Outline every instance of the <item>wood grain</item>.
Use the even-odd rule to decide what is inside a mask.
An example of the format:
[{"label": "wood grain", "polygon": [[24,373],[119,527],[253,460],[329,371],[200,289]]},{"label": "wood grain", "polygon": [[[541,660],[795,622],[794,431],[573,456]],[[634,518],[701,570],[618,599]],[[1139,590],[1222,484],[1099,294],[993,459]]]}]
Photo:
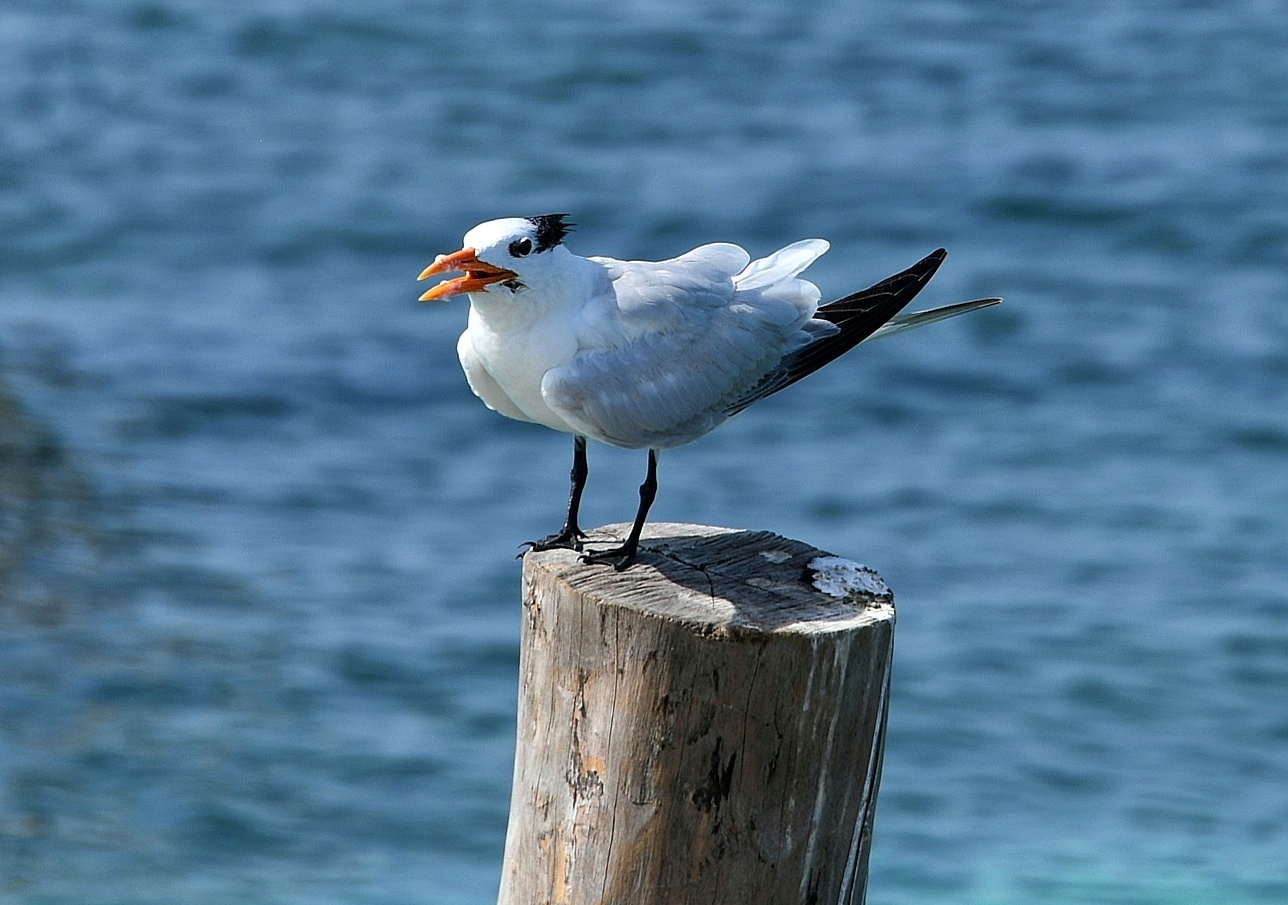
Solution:
[{"label": "wood grain", "polygon": [[500,900],[503,905],[845,903],[863,902],[888,696],[894,621],[893,595],[861,591],[840,598],[815,589],[810,565],[823,551],[770,533],[662,523],[648,526],[639,562],[624,572],[584,563],[570,550],[525,555],[517,753]]}]

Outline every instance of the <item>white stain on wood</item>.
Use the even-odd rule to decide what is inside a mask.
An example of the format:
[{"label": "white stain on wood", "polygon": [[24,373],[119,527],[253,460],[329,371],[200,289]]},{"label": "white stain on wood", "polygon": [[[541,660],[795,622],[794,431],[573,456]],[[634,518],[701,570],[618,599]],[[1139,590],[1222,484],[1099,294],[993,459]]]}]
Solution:
[{"label": "white stain on wood", "polygon": [[884,581],[875,571],[859,563],[836,556],[820,556],[809,562],[808,568],[813,574],[813,584],[815,588],[835,598],[855,602],[867,601],[884,602],[892,599],[892,593]]}]

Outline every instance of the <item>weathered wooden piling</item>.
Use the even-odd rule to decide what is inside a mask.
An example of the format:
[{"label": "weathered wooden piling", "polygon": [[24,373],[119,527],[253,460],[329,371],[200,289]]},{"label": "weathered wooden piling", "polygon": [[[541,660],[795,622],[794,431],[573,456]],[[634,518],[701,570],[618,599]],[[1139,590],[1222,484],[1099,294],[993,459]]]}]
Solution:
[{"label": "weathered wooden piling", "polygon": [[775,534],[680,524],[649,525],[639,561],[626,571],[582,563],[570,550],[525,555],[517,753],[499,904],[504,905],[795,905],[851,905],[863,902],[888,698],[894,623],[893,597],[875,573]]}]

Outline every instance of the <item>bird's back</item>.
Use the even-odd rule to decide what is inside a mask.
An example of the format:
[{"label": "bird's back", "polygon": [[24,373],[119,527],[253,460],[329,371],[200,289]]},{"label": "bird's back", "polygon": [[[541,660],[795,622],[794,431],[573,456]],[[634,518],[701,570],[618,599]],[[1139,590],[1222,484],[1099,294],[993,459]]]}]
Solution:
[{"label": "bird's back", "polygon": [[816,286],[795,276],[828,247],[822,240],[804,240],[756,262],[740,247],[724,243],[702,246],[680,257],[660,262],[619,261],[607,258],[594,258],[610,278],[611,290],[586,304],[579,327],[579,353],[566,365],[546,373],[541,392],[548,405],[579,431],[604,442],[632,448],[665,448],[686,443],[708,432],[728,417],[725,410],[790,352],[835,329],[823,322],[811,321],[820,297]]}]

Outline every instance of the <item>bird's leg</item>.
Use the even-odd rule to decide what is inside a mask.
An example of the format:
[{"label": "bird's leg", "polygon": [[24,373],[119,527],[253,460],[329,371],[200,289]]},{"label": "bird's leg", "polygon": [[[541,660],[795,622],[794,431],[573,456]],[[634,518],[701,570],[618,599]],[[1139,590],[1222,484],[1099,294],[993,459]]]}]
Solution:
[{"label": "bird's leg", "polygon": [[649,448],[647,473],[644,483],[639,487],[640,504],[628,538],[621,546],[607,550],[587,552],[582,558],[583,562],[594,564],[609,564],[619,571],[624,570],[634,562],[637,556],[640,537],[649,509],[655,498],[657,489],[657,481],[656,472],[657,458],[655,450]]},{"label": "bird's leg", "polygon": [[564,525],[560,531],[536,541],[529,542],[525,545],[531,550],[544,550],[562,548],[578,551],[582,549],[581,539],[587,537],[578,525],[578,515],[581,498],[588,475],[588,466],[586,452],[586,439],[581,436],[574,436],[574,458],[570,476],[571,486],[569,505]]}]

